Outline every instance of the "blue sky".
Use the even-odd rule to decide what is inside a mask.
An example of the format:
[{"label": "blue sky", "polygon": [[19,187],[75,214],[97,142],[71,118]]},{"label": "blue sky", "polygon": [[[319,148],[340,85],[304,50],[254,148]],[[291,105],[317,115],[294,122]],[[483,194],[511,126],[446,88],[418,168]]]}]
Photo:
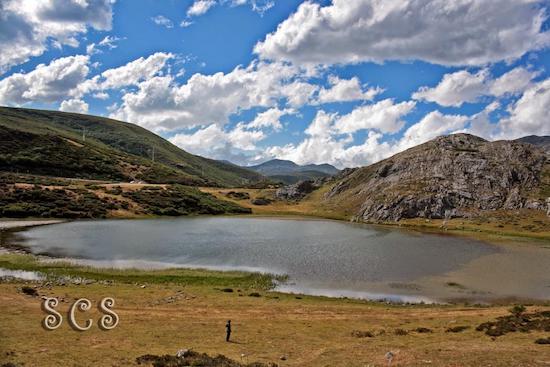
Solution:
[{"label": "blue sky", "polygon": [[388,3],[380,0],[332,1],[250,0],[43,0],[5,0],[0,6],[0,105],[32,107],[95,114],[139,124],[193,153],[246,165],[274,158],[292,159],[298,163],[330,163],[340,167],[366,165],[445,133],[469,132],[491,140],[516,138],[530,134],[550,135],[547,107],[550,102],[550,82],[548,78],[550,34],[548,2],[535,0],[425,0]]}]

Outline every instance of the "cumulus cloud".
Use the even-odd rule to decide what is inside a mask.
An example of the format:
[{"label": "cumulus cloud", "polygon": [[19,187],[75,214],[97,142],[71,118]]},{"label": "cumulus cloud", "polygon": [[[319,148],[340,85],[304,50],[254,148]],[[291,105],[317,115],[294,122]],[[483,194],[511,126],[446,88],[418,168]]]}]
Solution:
[{"label": "cumulus cloud", "polygon": [[281,130],[283,126],[280,121],[281,117],[287,115],[296,113],[296,111],[292,109],[279,109],[278,107],[274,107],[262,112],[258,113],[254,120],[247,124],[247,128],[255,128],[259,129],[264,128],[271,128],[277,131]]},{"label": "cumulus cloud", "polygon": [[508,109],[510,116],[500,121],[499,125],[501,138],[518,138],[527,135],[550,135],[550,123],[548,120],[548,106],[550,106],[550,79],[546,79],[533,85],[512,105]]},{"label": "cumulus cloud", "polygon": [[48,47],[49,42],[58,47],[65,45],[76,47],[79,43],[77,36],[85,33],[88,27],[103,31],[111,29],[112,13],[112,0],[46,0],[42,1],[28,0],[1,0],[0,5],[0,73],[6,72],[10,67],[26,62],[29,58],[43,54]]},{"label": "cumulus cloud", "polygon": [[346,102],[360,100],[372,100],[377,95],[384,90],[378,87],[374,88],[370,88],[364,91],[357,77],[353,77],[350,79],[342,79],[337,76],[331,75],[329,78],[330,89],[323,88],[319,91],[317,103]]},{"label": "cumulus cloud", "polygon": [[142,81],[149,79],[159,74],[169,60],[174,58],[174,55],[170,53],[158,52],[146,57],[141,57],[122,66],[106,70],[100,74],[103,80],[100,83],[100,89],[108,89],[119,88],[131,85],[135,85]]},{"label": "cumulus cloud", "polygon": [[174,25],[172,21],[166,17],[162,15],[158,15],[151,18],[151,19],[155,24],[168,28],[173,28]]},{"label": "cumulus cloud", "polygon": [[487,78],[488,71],[484,69],[475,74],[470,73],[469,71],[463,70],[454,73],[446,74],[438,85],[433,88],[425,87],[421,87],[418,91],[413,94],[412,98],[418,100],[423,100],[431,102],[435,102],[443,106],[460,106],[466,102],[475,102],[478,98],[486,93],[485,82]]},{"label": "cumulus cloud", "polygon": [[384,133],[394,133],[400,131],[404,124],[402,117],[406,115],[414,109],[415,105],[415,101],[407,101],[395,104],[393,100],[386,99],[374,104],[366,105],[356,108],[350,113],[339,118],[336,124],[336,128],[342,133],[352,133],[360,130],[369,129],[375,129]]},{"label": "cumulus cloud", "polygon": [[204,14],[210,10],[215,4],[216,6],[216,1],[214,0],[196,0],[191,6],[188,10],[187,13],[188,16],[196,16]]},{"label": "cumulus cloud", "polygon": [[299,164],[320,163],[329,163],[341,168],[360,166],[374,162],[384,158],[391,154],[392,150],[392,146],[386,142],[380,142],[382,134],[374,131],[370,131],[363,144],[353,145],[353,137],[349,134],[341,136],[333,126],[338,118],[337,114],[333,114],[320,110],[306,130],[307,137],[301,142],[297,144],[289,144],[282,146],[273,146],[266,149],[263,153],[262,158],[272,158],[274,157],[291,160]]},{"label": "cumulus cloud", "polygon": [[408,128],[401,139],[396,148],[397,151],[401,151],[406,149],[428,141],[438,136],[455,132],[463,128],[468,123],[469,119],[467,116],[459,115],[446,115],[436,110],[429,113],[418,122]]},{"label": "cumulus cloud", "polygon": [[[355,143],[351,132],[343,132],[340,125],[341,120],[347,118],[347,115],[342,117],[320,110],[305,131],[307,137],[298,144],[289,144],[282,146],[272,146],[264,150],[263,158],[272,158],[289,159],[301,164],[316,163],[329,163],[341,168],[362,166],[374,163],[413,146],[426,142],[438,136],[458,132],[466,128],[471,119],[470,117],[461,115],[447,115],[437,111],[430,112],[417,122],[405,130],[402,137],[396,140],[388,140],[382,129],[369,126],[367,137],[362,143]],[[383,106],[392,111],[396,105],[385,102],[375,108],[380,110]],[[410,104],[405,101],[403,114],[407,114],[406,110],[414,108],[414,103]]]},{"label": "cumulus cloud", "polygon": [[493,62],[518,58],[529,51],[543,48],[550,44],[550,32],[542,27],[548,16],[542,0],[463,0],[459,1],[437,0],[407,0],[392,2],[381,0],[333,0],[332,4],[325,6],[309,1],[302,3],[296,12],[279,25],[276,30],[255,46],[255,52],[265,59],[286,60],[301,64],[321,64],[354,63],[365,61],[382,62],[389,60],[420,60],[441,65],[482,65]]},{"label": "cumulus cloud", "polygon": [[67,112],[88,113],[88,107],[89,107],[87,103],[80,99],[69,99],[71,100],[66,100],[61,103],[59,110]]},{"label": "cumulus cloud", "polygon": [[180,85],[170,76],[154,77],[138,84],[138,90],[124,95],[122,105],[112,112],[111,117],[135,122],[143,126],[156,131],[167,131],[196,126],[204,126],[215,124],[222,126],[228,122],[229,116],[254,107],[275,107],[277,101],[283,98],[289,98],[292,92],[284,88],[299,72],[293,65],[278,63],[262,63],[253,63],[246,68],[238,67],[228,73],[219,72],[211,75],[195,74],[188,79],[186,83]]},{"label": "cumulus cloud", "polygon": [[213,124],[192,133],[179,133],[170,138],[169,141],[181,148],[210,158],[229,160],[233,162],[243,164],[251,158],[251,152],[255,149],[258,142],[265,139],[266,135],[261,130],[249,130],[243,124],[239,124],[232,130],[226,131],[217,125]]},{"label": "cumulus cloud", "polygon": [[77,97],[81,95],[80,85],[85,81],[89,71],[88,63],[90,57],[82,55],[77,55],[56,59],[47,65],[43,64],[38,65],[33,71],[26,73],[16,73],[0,81],[0,104],[5,105],[20,105],[31,102],[55,102],[63,100],[69,97]]},{"label": "cumulus cloud", "polygon": [[482,69],[476,73],[472,73],[466,70],[457,71],[453,73],[445,74],[439,84],[432,88],[424,86],[412,95],[412,99],[434,102],[442,106],[450,106],[459,107],[464,103],[468,103],[477,102],[481,96],[485,96],[502,97],[500,96],[522,93],[530,84],[532,79],[536,77],[538,73],[530,71],[522,67],[517,67],[496,79],[492,78],[488,69]]}]

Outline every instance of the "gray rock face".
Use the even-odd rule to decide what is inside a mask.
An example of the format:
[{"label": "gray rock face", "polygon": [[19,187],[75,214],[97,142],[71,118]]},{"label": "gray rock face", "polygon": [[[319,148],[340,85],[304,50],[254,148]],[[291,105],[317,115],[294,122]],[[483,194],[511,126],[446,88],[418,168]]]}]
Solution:
[{"label": "gray rock face", "polygon": [[485,210],[507,209],[512,210],[526,207],[539,210],[550,210],[550,200],[537,196],[540,190],[542,173],[547,159],[543,151],[531,145],[505,141],[489,142],[481,138],[466,134],[456,134],[437,138],[370,166],[358,169],[350,173],[337,182],[327,194],[326,200],[339,200],[354,204],[357,211],[357,219],[376,222],[397,220],[416,217],[435,218],[467,217]]},{"label": "gray rock face", "polygon": [[317,189],[326,181],[322,179],[316,180],[308,180],[300,181],[296,184],[288,185],[278,189],[275,194],[275,197],[280,200],[290,200],[294,201],[296,200],[300,200],[310,193]]}]

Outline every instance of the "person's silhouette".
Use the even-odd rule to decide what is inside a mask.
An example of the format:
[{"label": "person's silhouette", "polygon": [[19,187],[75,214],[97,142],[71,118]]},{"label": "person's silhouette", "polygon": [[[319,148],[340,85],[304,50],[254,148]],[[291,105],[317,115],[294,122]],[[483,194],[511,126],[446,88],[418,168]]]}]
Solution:
[{"label": "person's silhouette", "polygon": [[226,342],[229,342],[231,333],[231,320],[228,320],[225,326],[226,330]]}]

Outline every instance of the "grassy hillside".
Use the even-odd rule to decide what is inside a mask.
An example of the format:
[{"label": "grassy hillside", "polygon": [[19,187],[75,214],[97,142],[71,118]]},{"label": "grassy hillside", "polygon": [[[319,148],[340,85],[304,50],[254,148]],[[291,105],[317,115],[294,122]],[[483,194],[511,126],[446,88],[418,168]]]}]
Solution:
[{"label": "grassy hillside", "polygon": [[35,184],[27,183],[21,183],[21,178],[15,175],[4,174],[0,176],[0,217],[21,218],[31,217],[54,218],[87,218],[170,216],[180,216],[198,214],[246,214],[251,212],[250,208],[245,208],[236,203],[217,198],[210,194],[202,192],[197,188],[179,185],[168,185],[94,184],[65,181]]},{"label": "grassy hillside", "polygon": [[62,112],[0,107],[0,171],[37,174],[52,176],[121,181],[141,180],[154,183],[179,183],[189,185],[222,186],[241,186],[256,183],[265,179],[260,174],[237,166],[193,155],[182,150],[164,139],[145,129],[133,124],[100,117]]}]

